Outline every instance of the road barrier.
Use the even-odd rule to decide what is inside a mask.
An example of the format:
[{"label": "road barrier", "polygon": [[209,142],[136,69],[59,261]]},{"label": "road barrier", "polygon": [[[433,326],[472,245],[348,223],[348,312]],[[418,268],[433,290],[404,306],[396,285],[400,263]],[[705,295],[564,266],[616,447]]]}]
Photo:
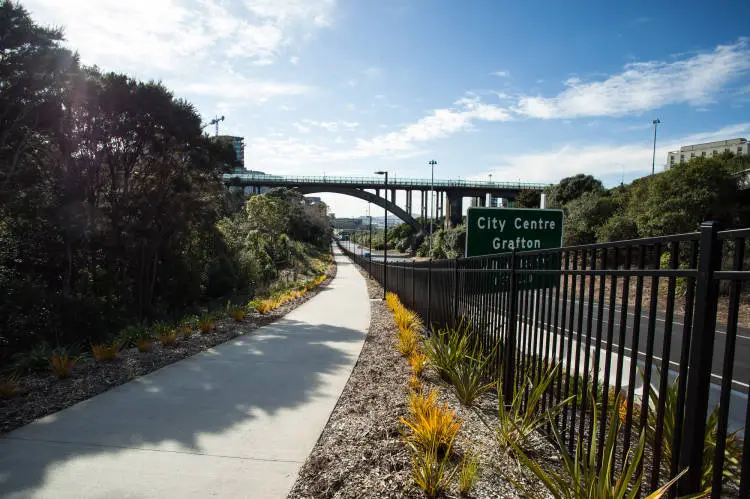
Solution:
[{"label": "road barrier", "polygon": [[[580,439],[586,449],[595,437],[597,455],[601,457],[607,425],[600,425],[598,435],[593,435],[592,397],[603,422],[616,410],[624,423],[618,446],[618,464],[635,445],[642,428],[650,428],[643,490],[653,490],[683,469],[689,469],[672,493],[687,495],[711,488],[711,497],[750,497],[750,440],[744,438],[749,433],[748,386],[750,382],[750,331],[744,327],[750,319],[747,283],[750,278],[746,256],[750,229],[721,231],[717,222],[704,222],[697,232],[660,237],[465,258],[382,264],[340,247],[351,258],[382,285],[386,272],[389,291],[397,293],[404,305],[420,314],[431,329],[452,326],[468,320],[484,350],[497,352],[497,371],[505,394],[513,393],[527,377],[538,378],[547,367],[562,364],[555,381],[543,400],[542,409],[575,394],[570,409],[559,414],[555,422],[570,452]],[[704,463],[704,453],[712,453],[713,466],[713,470]],[[716,449],[703,445],[707,431]],[[618,393],[626,397],[616,408]]]}]

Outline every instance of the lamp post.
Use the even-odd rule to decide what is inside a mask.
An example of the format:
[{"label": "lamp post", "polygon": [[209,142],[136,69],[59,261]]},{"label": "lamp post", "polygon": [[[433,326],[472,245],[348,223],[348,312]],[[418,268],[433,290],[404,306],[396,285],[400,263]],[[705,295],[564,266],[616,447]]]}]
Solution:
[{"label": "lamp post", "polygon": [[656,174],[655,173],[655,149],[656,145],[657,127],[659,123],[660,125],[660,119],[656,119],[652,121],[652,122],[654,126],[654,136],[653,145],[652,166],[652,175]]},{"label": "lamp post", "polygon": [[432,255],[432,240],[433,230],[434,208],[434,168],[437,163],[435,160],[431,160],[427,163],[431,166],[431,188],[430,195],[431,197],[430,218],[429,251],[430,255]]},{"label": "lamp post", "polygon": [[387,291],[387,274],[388,276],[387,267],[387,212],[388,214],[387,205],[388,179],[388,171],[376,171],[375,174],[380,175],[384,175],[384,189],[386,196],[386,201],[384,210],[385,214],[384,227],[384,254],[383,267],[384,271],[383,284],[383,299],[385,299]]},{"label": "lamp post", "polygon": [[372,220],[370,208],[372,203],[368,202],[368,209],[369,231],[369,240],[368,244],[369,254],[369,277],[372,278],[372,250],[373,252],[372,245]]}]

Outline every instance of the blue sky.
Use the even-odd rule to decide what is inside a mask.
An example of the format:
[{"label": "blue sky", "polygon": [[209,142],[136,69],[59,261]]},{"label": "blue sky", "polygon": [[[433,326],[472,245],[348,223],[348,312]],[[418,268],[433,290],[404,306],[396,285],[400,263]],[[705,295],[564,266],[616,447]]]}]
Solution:
[{"label": "blue sky", "polygon": [[[428,160],[437,159],[436,178],[474,178],[552,182],[579,172],[593,174],[611,186],[650,173],[654,118],[660,118],[656,168],[664,164],[667,151],[688,143],[750,135],[750,29],[745,2],[542,2],[415,0],[67,0],[27,0],[22,2],[39,22],[64,26],[70,46],[78,50],[84,62],[142,78],[161,80],[179,96],[193,102],[207,121],[217,113],[227,116],[220,132],[246,137],[246,167],[272,173],[310,175],[367,175],[384,168],[399,177],[429,177]],[[337,216],[362,215],[367,205],[343,196],[325,195]]]}]

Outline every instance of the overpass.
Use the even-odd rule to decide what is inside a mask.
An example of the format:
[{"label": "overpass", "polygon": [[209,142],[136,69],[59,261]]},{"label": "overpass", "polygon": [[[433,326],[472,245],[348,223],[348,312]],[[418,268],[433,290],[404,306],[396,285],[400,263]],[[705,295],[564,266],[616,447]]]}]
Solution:
[{"label": "overpass", "polygon": [[[463,197],[474,197],[478,206],[485,206],[487,195],[512,200],[523,190],[543,190],[548,184],[459,180],[439,180],[404,178],[389,178],[387,191],[382,177],[301,176],[286,176],[245,173],[223,174],[223,181],[228,186],[251,187],[254,192],[260,192],[260,188],[286,187],[295,188],[304,194],[327,192],[349,195],[375,204],[384,208],[417,230],[422,228],[412,214],[412,208],[415,190],[421,193],[420,217],[424,219],[428,219],[429,213],[427,193],[432,190],[436,191],[435,202],[435,213],[437,218],[444,217],[446,228],[461,224],[463,209]],[[396,204],[396,191],[406,191],[406,206],[402,208]]]}]

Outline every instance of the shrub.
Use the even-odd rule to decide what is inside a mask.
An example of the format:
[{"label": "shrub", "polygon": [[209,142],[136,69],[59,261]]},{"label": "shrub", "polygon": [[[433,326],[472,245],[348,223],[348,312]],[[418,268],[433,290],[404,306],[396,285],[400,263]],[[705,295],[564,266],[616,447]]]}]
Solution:
[{"label": "shrub", "polygon": [[70,376],[74,367],[79,360],[79,357],[72,357],[66,349],[56,349],[49,358],[49,364],[54,374],[60,379],[66,378]]},{"label": "shrub", "polygon": [[[667,387],[665,398],[664,414],[658,422],[655,410],[649,411],[646,428],[646,438],[651,446],[655,445],[657,423],[662,425],[662,451],[665,459],[668,463],[675,457],[672,446],[677,419],[678,377],[676,377],[672,384]],[[711,412],[706,422],[701,475],[701,489],[708,495],[711,491],[714,468],[714,459],[717,443],[719,408],[718,404]],[[738,486],[741,478],[742,444],[736,431],[727,435],[725,442],[724,464],[723,473],[724,479]],[[653,386],[649,386],[649,403],[655,408],[658,404],[658,393]]]},{"label": "shrub", "polygon": [[153,345],[153,339],[149,339],[143,338],[145,339],[140,339],[136,340],[136,346],[139,352],[144,353],[150,351]]},{"label": "shrub", "polygon": [[14,376],[6,376],[0,377],[0,399],[4,399],[11,398],[20,393],[20,387],[19,380],[18,376],[12,375]]},{"label": "shrub", "polygon": [[457,470],[456,468],[450,470],[450,450],[452,446],[453,440],[451,439],[443,456],[439,458],[437,446],[435,446],[425,449],[413,444],[409,444],[409,448],[412,456],[412,478],[417,485],[422,488],[426,496],[432,498],[439,496],[448,488]]},{"label": "shrub", "polygon": [[204,334],[209,332],[213,330],[216,326],[215,320],[213,316],[209,313],[205,313],[200,317],[199,322],[199,327],[200,331]]},{"label": "shrub", "polygon": [[415,416],[423,415],[433,410],[437,407],[438,390],[431,390],[428,394],[424,395],[415,393],[410,393],[408,399],[408,407],[410,415]]},{"label": "shrub", "polygon": [[458,327],[438,330],[434,332],[424,341],[424,351],[431,365],[436,369],[443,380],[450,382],[450,376],[453,371],[470,351],[469,327],[462,322]]},{"label": "shrub", "polygon": [[246,308],[242,306],[238,305],[233,305],[228,301],[226,306],[226,310],[228,314],[233,320],[237,322],[241,322],[245,318],[246,312]]},{"label": "shrub", "polygon": [[415,352],[418,344],[418,338],[416,333],[412,330],[399,328],[397,335],[398,342],[397,349],[401,354],[408,357]]},{"label": "shrub", "polygon": [[461,403],[467,406],[472,406],[476,399],[486,392],[493,386],[492,382],[485,382],[484,374],[486,366],[493,357],[493,355],[481,356],[478,351],[480,349],[476,349],[475,355],[467,355],[450,371],[449,375],[450,381],[454,388],[456,394]]},{"label": "shrub", "polygon": [[412,368],[413,375],[418,377],[422,374],[427,361],[427,357],[422,353],[415,349],[410,355],[408,359],[409,363]]},{"label": "shrub", "polygon": [[195,330],[198,329],[199,319],[196,315],[191,315],[184,318],[180,321],[179,330],[183,337],[187,339],[191,337]]},{"label": "shrub", "polygon": [[261,314],[265,314],[272,310],[275,306],[275,302],[272,300],[263,300],[255,303],[255,310]]},{"label": "shrub", "polygon": [[398,306],[394,311],[394,319],[400,330],[407,330],[418,333],[422,325],[421,318],[414,312],[409,310],[402,306]]},{"label": "shrub", "polygon": [[[515,390],[510,406],[506,407],[501,381],[497,383],[498,395],[498,416],[499,422],[497,430],[498,440],[502,447],[514,450],[518,448],[531,451],[530,438],[533,433],[547,422],[547,418],[554,418],[575,396],[571,396],[556,404],[547,408],[543,414],[539,407],[542,397],[553,380],[559,366],[547,370],[540,379],[533,383],[527,375],[525,385]],[[524,409],[523,404],[525,387],[528,388],[528,397]]]},{"label": "shrub", "polygon": [[421,392],[423,387],[422,382],[418,377],[413,375],[409,379],[409,388],[414,392]]},{"label": "shrub", "polygon": [[468,494],[478,480],[479,460],[477,456],[471,452],[469,452],[464,455],[459,468],[459,492],[463,495]]},{"label": "shrub", "polygon": [[[456,419],[454,411],[449,408],[447,403],[443,406],[429,406],[429,402],[425,402],[425,406],[418,412],[410,414],[408,418],[401,418],[401,422],[408,428],[405,438],[408,443],[416,446],[427,452],[431,449],[444,449],[450,446],[461,425],[460,421]],[[422,397],[418,394],[410,393],[409,397]]]},{"label": "shrub", "polygon": [[[510,441],[511,446],[523,465],[531,471],[554,497],[587,499],[593,497],[607,499],[611,498],[634,497],[641,485],[643,474],[636,475],[645,448],[645,431],[641,432],[637,445],[628,454],[619,477],[613,482],[614,473],[619,467],[616,463],[616,442],[621,424],[616,412],[613,411],[601,458],[602,466],[597,468],[597,439],[591,438],[590,447],[586,453],[583,448],[582,439],[578,440],[574,457],[568,454],[552,420],[553,416],[549,416],[554,437],[562,454],[563,462],[562,469],[545,472],[537,462],[527,456],[522,448]],[[668,490],[687,470],[685,470],[660,488],[649,495],[647,499],[661,498]],[[501,471],[505,478],[529,497],[535,496],[522,485]],[[593,435],[597,435],[599,430],[598,411],[593,403]]]},{"label": "shrub", "polygon": [[99,344],[91,345],[91,348],[93,356],[96,361],[111,361],[115,359],[117,355],[121,348],[121,343],[115,341],[109,344]]},{"label": "shrub", "polygon": [[389,307],[391,311],[395,312],[397,308],[401,306],[400,300],[396,294],[392,292],[388,292],[387,294],[386,292],[386,303],[388,307]]},{"label": "shrub", "polygon": [[159,340],[163,346],[172,346],[176,343],[177,339],[178,333],[176,329],[172,329],[163,332],[157,335]]}]

